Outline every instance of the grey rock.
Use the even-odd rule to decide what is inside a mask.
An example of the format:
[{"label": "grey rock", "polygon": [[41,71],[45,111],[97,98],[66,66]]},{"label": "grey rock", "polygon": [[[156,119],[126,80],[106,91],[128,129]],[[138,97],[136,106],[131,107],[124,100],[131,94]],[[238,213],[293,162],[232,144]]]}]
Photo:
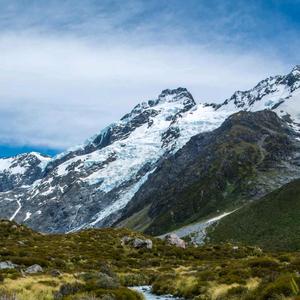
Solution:
[{"label": "grey rock", "polygon": [[144,239],[132,237],[126,236],[124,236],[121,240],[121,245],[129,245],[133,247],[134,248],[138,249],[142,248],[149,249],[149,250],[153,248],[153,244],[151,240],[149,239]]},{"label": "grey rock", "polygon": [[185,241],[178,237],[176,234],[172,233],[173,234],[169,234],[165,236],[165,240],[167,243],[167,244],[175,246],[179,248],[183,248],[184,249],[186,248],[186,244]]},{"label": "grey rock", "polygon": [[35,264],[25,269],[25,273],[32,274],[43,272],[43,268],[39,265],[37,264]]},{"label": "grey rock", "polygon": [[11,261],[3,261],[5,262],[0,262],[0,270],[7,269],[14,269],[19,266],[17,264],[13,264]]},{"label": "grey rock", "polygon": [[146,240],[137,238],[135,239],[134,239],[133,243],[133,247],[138,249],[141,248],[152,249],[153,245],[152,241],[149,239],[144,239]]}]

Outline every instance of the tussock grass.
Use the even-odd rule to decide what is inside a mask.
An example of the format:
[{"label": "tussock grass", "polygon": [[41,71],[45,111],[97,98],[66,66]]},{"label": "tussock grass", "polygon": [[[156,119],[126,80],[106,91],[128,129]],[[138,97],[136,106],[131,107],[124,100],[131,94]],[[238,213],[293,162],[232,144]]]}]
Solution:
[{"label": "tussock grass", "polygon": [[73,275],[69,274],[64,274],[56,278],[48,275],[29,276],[27,277],[22,277],[15,279],[5,279],[1,286],[2,290],[7,291],[14,295],[17,299],[22,300],[53,300],[53,292],[58,291],[63,284],[68,283],[81,282],[77,279],[75,279]]}]

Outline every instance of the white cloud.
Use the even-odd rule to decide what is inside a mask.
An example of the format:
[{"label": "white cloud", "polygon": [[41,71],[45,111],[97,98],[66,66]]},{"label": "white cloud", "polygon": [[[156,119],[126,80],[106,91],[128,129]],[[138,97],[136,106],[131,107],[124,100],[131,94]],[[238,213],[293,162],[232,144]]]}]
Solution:
[{"label": "white cloud", "polygon": [[[274,24],[259,18],[258,9],[254,4],[237,3],[233,5],[231,1],[212,1],[207,2],[190,1],[184,6],[181,1],[146,1],[132,0],[123,2],[114,0],[92,1],[55,0],[44,2],[2,0],[0,6],[0,139],[1,144],[42,146],[54,148],[65,148],[81,142],[132,109],[138,102],[157,97],[158,93],[165,88],[187,87],[198,102],[222,101],[236,90],[250,88],[260,80],[270,75],[289,72],[289,67],[278,58],[278,52],[268,38],[264,43],[252,38],[246,39],[249,28],[259,36],[264,32],[264,26],[269,26],[273,29]],[[289,39],[296,41],[294,33]]]},{"label": "white cloud", "polygon": [[222,51],[178,42],[178,44],[146,44],[137,46],[134,42],[117,42],[116,39],[93,42],[79,37],[63,35],[23,33],[0,33],[0,140],[4,143],[19,145],[36,145],[57,148],[65,148],[81,142],[105,126],[129,111],[136,103],[155,97],[162,89],[182,86],[187,87],[198,101],[218,101],[223,100],[236,90],[250,88],[260,80],[267,76],[288,71],[284,65],[270,56],[263,56],[251,52],[244,54],[232,48],[228,52],[225,46]]}]

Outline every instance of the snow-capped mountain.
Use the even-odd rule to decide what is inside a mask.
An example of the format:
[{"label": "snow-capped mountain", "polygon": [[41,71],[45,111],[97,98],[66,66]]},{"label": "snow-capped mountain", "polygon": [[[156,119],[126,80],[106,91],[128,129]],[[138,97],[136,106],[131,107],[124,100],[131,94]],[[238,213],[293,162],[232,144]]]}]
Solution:
[{"label": "snow-capped mountain", "polygon": [[237,109],[253,111],[257,111],[265,109],[270,109],[274,111],[279,115],[291,123],[293,122],[300,123],[300,65],[296,65],[288,75],[284,76],[277,75],[279,76],[270,77],[258,83],[254,88],[247,91],[238,91],[233,94],[231,98],[225,100],[223,104],[219,106],[219,109],[224,109],[235,110]]},{"label": "snow-capped mountain", "polygon": [[40,154],[35,152],[30,153],[22,154],[15,157],[5,158],[0,159],[0,192],[5,192],[21,186],[27,185],[31,184],[41,176],[44,166],[50,161],[50,157],[44,156]]},{"label": "snow-capped mountain", "polygon": [[[154,172],[167,157],[173,155],[187,143],[192,136],[218,128],[227,117],[240,110],[259,110],[267,108],[274,110],[295,128],[298,121],[297,105],[300,87],[299,69],[297,65],[289,75],[271,77],[261,82],[251,90],[243,92],[237,92],[229,99],[220,105],[212,104],[196,104],[191,94],[184,87],[173,90],[164,90],[156,99],[138,104],[133,110],[118,121],[110,125],[82,145],[73,148],[51,159],[43,157],[37,154],[27,154],[37,159],[25,160],[22,165],[19,157],[0,160],[0,217],[10,218],[20,223],[24,223],[38,230],[50,232],[65,232],[77,230],[84,227],[110,225],[118,219],[123,209],[144,183],[148,180],[148,176]],[[20,160],[19,164],[15,165],[14,160]]]}]

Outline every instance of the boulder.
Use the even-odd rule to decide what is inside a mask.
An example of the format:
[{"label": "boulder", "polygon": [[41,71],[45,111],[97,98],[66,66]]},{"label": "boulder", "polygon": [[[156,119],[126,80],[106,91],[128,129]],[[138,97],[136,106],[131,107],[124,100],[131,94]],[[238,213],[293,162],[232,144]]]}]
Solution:
[{"label": "boulder", "polygon": [[152,249],[153,245],[152,241],[149,239],[143,239],[137,238],[133,240],[133,247],[137,249],[141,248]]},{"label": "boulder", "polygon": [[124,245],[129,245],[136,249],[144,248],[147,249],[152,249],[153,245],[152,241],[149,239],[136,238],[127,236],[125,236],[121,239],[121,243],[124,247]]},{"label": "boulder", "polygon": [[33,274],[41,272],[43,272],[43,268],[39,265],[37,264],[35,264],[29,267],[25,270],[25,273],[29,274]]},{"label": "boulder", "polygon": [[14,264],[10,261],[3,261],[5,262],[0,262],[0,270],[7,269],[14,269],[19,266],[15,264]]},{"label": "boulder", "polygon": [[169,234],[165,236],[165,240],[169,245],[173,245],[177,247],[185,249],[186,248],[186,244],[185,241],[180,238],[175,234]]}]

